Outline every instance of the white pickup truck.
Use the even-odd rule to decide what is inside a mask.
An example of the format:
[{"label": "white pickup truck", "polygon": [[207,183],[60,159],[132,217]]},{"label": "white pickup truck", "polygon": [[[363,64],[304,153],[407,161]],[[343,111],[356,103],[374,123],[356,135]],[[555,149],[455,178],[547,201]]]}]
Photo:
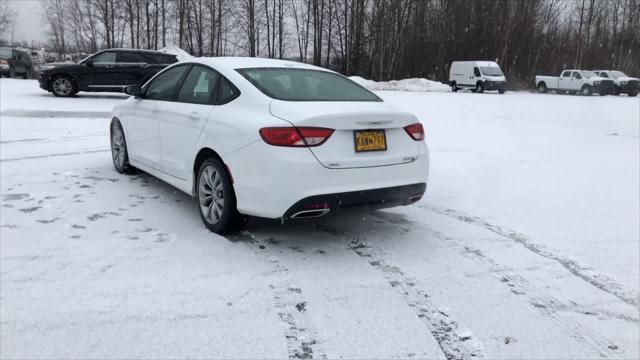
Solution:
[{"label": "white pickup truck", "polygon": [[601,77],[606,78],[613,80],[615,85],[613,93],[614,95],[618,95],[622,93],[625,93],[632,97],[637,95],[640,91],[640,79],[627,76],[626,74],[620,71],[610,70],[593,70],[597,75]]},{"label": "white pickup truck", "polygon": [[536,76],[535,81],[538,92],[545,93],[550,90],[554,90],[559,93],[566,92],[572,94],[578,93],[587,96],[597,93],[602,96],[613,93],[614,91],[614,82],[610,79],[600,77],[591,71],[581,70],[564,70],[559,77],[547,76]]}]

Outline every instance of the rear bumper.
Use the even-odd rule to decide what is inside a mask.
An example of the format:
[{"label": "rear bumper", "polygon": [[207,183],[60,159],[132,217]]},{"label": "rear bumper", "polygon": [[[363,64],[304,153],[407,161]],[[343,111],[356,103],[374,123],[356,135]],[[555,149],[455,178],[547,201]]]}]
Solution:
[{"label": "rear bumper", "polygon": [[426,190],[426,183],[417,183],[408,185],[386,188],[347,192],[314,196],[308,197],[299,201],[288,209],[283,217],[287,219],[294,218],[298,218],[315,217],[346,208],[359,207],[365,207],[371,209],[379,209],[403,205],[408,205],[421,199]]},{"label": "rear bumper", "polygon": [[[417,158],[412,162],[400,164],[374,167],[339,169],[327,169],[318,162],[309,149],[270,146],[260,140],[238,151],[223,157],[224,162],[229,166],[234,182],[238,209],[242,214],[267,218],[281,218],[291,216],[300,205],[304,206],[308,199],[317,199],[322,206],[326,202],[331,209],[343,208],[348,202],[349,206],[372,204],[392,201],[386,207],[398,205],[406,205],[410,196],[424,193],[424,189],[420,190],[410,187],[420,183],[424,187],[428,180],[429,166],[429,156],[426,144],[422,141]],[[401,188],[399,195],[395,196],[388,191],[395,188]]]}]

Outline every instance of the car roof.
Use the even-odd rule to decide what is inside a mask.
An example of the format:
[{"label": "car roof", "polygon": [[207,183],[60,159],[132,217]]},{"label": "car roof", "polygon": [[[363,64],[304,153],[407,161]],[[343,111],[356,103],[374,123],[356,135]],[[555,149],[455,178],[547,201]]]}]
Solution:
[{"label": "car roof", "polygon": [[265,58],[249,57],[201,57],[199,58],[195,57],[186,61],[187,62],[199,63],[216,68],[223,68],[231,70],[246,68],[280,67],[317,70],[331,72],[332,71],[319,67],[294,61]]},{"label": "car roof", "polygon": [[108,51],[125,52],[136,52],[154,54],[158,54],[171,55],[175,56],[175,54],[172,54],[154,50],[142,49],[121,48],[112,48],[108,49],[104,49],[100,51],[99,51],[95,53]]},{"label": "car roof", "polygon": [[464,60],[462,61],[453,61],[452,64],[457,64],[455,63],[464,64],[464,63],[473,64],[479,66],[499,66],[495,61],[491,61],[485,60],[482,61],[478,60]]}]

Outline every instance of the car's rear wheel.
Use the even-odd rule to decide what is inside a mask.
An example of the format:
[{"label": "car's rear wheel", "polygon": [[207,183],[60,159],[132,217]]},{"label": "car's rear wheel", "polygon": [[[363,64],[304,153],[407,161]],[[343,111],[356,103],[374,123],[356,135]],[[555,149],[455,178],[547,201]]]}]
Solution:
[{"label": "car's rear wheel", "polygon": [[241,229],[247,223],[247,217],[239,213],[236,206],[236,198],[231,179],[224,164],[218,159],[214,157],[210,157],[202,163],[198,171],[196,187],[197,197],[197,201],[200,211],[200,216],[205,226],[211,231],[220,234],[224,234]]},{"label": "car's rear wheel", "polygon": [[77,88],[75,84],[71,78],[65,75],[61,75],[55,77],[52,82],[51,89],[55,96],[64,97],[72,96],[77,93]]},{"label": "car's rear wheel", "polygon": [[540,82],[542,83],[539,83],[537,89],[539,93],[547,93],[548,90],[546,84],[544,82]]},{"label": "car's rear wheel", "polygon": [[457,92],[458,90],[457,84],[456,82],[452,82],[451,84],[452,92]]},{"label": "car's rear wheel", "polygon": [[113,164],[117,172],[123,174],[127,174],[135,172],[135,169],[129,164],[128,152],[124,132],[120,122],[116,119],[113,119],[111,125],[111,148]]},{"label": "car's rear wheel", "polygon": [[498,90],[499,95],[500,94],[504,94],[506,90],[501,88],[501,89]]}]

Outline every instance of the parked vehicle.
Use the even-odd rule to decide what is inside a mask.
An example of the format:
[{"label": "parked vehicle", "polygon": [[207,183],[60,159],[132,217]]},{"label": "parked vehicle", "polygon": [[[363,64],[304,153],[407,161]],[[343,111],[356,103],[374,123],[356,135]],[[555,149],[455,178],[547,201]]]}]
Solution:
[{"label": "parked vehicle", "polygon": [[32,77],[33,71],[33,65],[30,57],[28,53],[24,51],[7,47],[0,47],[0,75],[14,78],[19,76],[27,79]]},{"label": "parked vehicle", "polygon": [[115,107],[111,124],[111,148],[115,169],[121,173],[129,172],[135,166],[196,197],[201,219],[210,231],[224,233],[241,227],[249,216],[289,219],[318,217],[345,207],[368,206],[375,209],[414,203],[422,197],[426,188],[429,160],[423,126],[414,115],[398,110],[371,92],[345,77],[329,70],[305,64],[273,59],[220,57],[195,59],[168,67],[142,86],[128,86],[124,91],[133,96]]},{"label": "parked vehicle", "polygon": [[536,86],[539,93],[545,93],[551,90],[558,92],[566,92],[570,94],[581,94],[587,96],[597,93],[602,96],[613,93],[614,89],[614,84],[612,80],[601,77],[591,71],[583,70],[564,70],[559,77],[536,75],[535,80]]},{"label": "parked vehicle", "polygon": [[125,86],[142,84],[168,65],[177,62],[175,55],[147,50],[115,49],[109,49],[97,53],[86,58],[78,63],[58,63],[52,68],[41,72],[38,77],[41,88],[50,92],[57,96],[73,96],[79,91],[100,92],[98,91],[121,92]]},{"label": "parked vehicle", "polygon": [[594,73],[603,78],[607,78],[613,80],[614,84],[614,88],[612,94],[617,95],[625,93],[632,97],[637,95],[640,90],[640,80],[637,78],[629,77],[624,73],[620,71],[610,70],[594,70]]},{"label": "parked vehicle", "polygon": [[454,93],[460,89],[470,89],[475,93],[482,93],[486,90],[496,90],[502,95],[506,89],[506,78],[497,63],[492,61],[454,61],[451,65],[449,73],[449,83]]}]

